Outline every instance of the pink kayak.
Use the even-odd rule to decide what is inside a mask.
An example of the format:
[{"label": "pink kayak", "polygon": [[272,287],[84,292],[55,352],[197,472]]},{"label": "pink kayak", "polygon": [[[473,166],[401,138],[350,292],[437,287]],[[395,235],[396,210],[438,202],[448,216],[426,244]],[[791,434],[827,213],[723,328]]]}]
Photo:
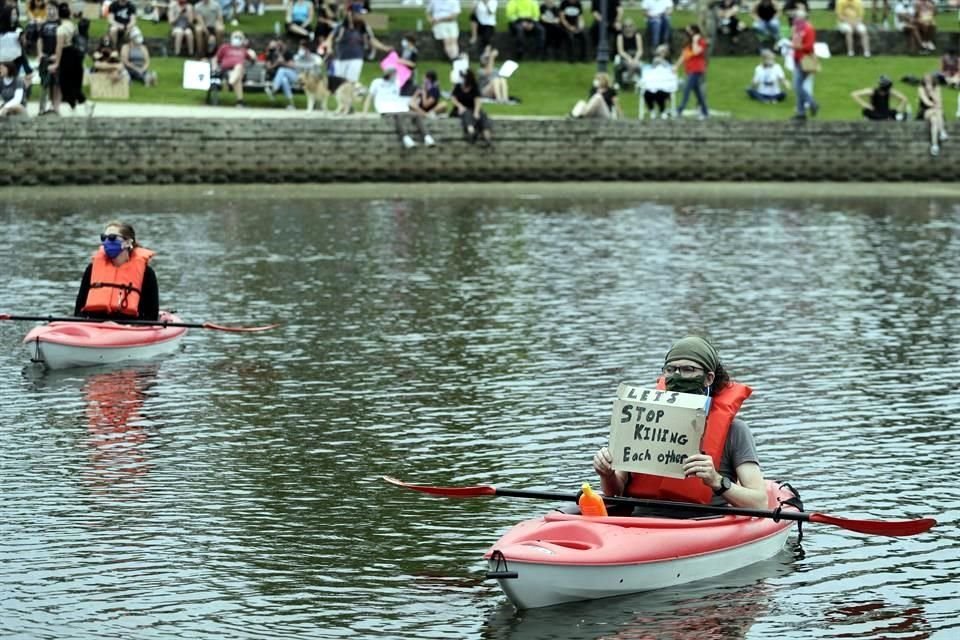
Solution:
[{"label": "pink kayak", "polygon": [[[34,361],[43,363],[51,369],[92,366],[144,360],[174,352],[178,349],[180,340],[188,332],[185,327],[126,325],[111,321],[99,322],[83,322],[55,321],[32,329],[23,339]],[[178,316],[164,311],[160,313],[159,321],[182,323]]]},{"label": "pink kayak", "polygon": [[[542,517],[516,524],[485,555],[490,570],[489,577],[495,578],[511,601],[520,609],[536,608],[572,601],[601,598],[671,587],[737,570],[775,555],[784,547],[793,521],[766,518],[726,515],[681,519],[654,517],[589,517],[553,512]],[[768,480],[768,505],[772,510],[795,495],[790,489]],[[798,511],[794,506],[784,505],[783,510]]]}]

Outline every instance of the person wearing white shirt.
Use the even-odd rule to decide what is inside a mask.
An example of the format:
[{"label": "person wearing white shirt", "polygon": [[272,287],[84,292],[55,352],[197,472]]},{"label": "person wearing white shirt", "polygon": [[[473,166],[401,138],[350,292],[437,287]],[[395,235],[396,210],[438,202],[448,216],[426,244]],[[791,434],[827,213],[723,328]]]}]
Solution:
[{"label": "person wearing white shirt", "polygon": [[770,50],[765,49],[761,52],[762,62],[755,68],[751,86],[746,90],[747,94],[751,99],[764,103],[772,103],[781,102],[786,99],[787,90],[789,86],[786,80],[784,71],[781,65],[775,61],[774,53]]},{"label": "person wearing white shirt", "polygon": [[647,23],[647,39],[650,49],[654,50],[662,43],[669,45],[671,29],[670,18],[673,8],[673,0],[642,0],[641,9],[645,12]]},{"label": "person wearing white shirt", "polygon": [[471,32],[470,44],[478,44],[478,50],[483,51],[491,44],[496,25],[498,0],[476,0],[471,18]]},{"label": "person wearing white shirt", "polygon": [[458,18],[461,11],[460,0],[429,0],[426,7],[426,15],[431,25],[434,38],[441,41],[448,59],[452,61],[459,57],[459,35]]},{"label": "person wearing white shirt", "polygon": [[406,149],[414,148],[416,143],[406,130],[406,123],[412,122],[426,147],[435,145],[435,140],[426,130],[423,117],[419,113],[410,111],[410,97],[400,96],[400,89],[396,80],[396,69],[392,67],[386,69],[383,76],[374,80],[371,84],[364,102],[363,111],[367,113],[372,103],[377,113],[393,118],[396,131],[401,142]]}]

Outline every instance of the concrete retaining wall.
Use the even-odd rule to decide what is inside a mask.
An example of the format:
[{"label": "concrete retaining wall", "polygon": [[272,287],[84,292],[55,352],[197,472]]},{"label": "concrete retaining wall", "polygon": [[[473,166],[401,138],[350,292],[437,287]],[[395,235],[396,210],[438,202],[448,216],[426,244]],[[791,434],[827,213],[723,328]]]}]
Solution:
[{"label": "concrete retaining wall", "polygon": [[939,158],[929,157],[927,130],[923,122],[885,123],[847,122],[647,121],[632,120],[601,122],[537,119],[500,120],[495,123],[495,145],[488,150],[463,142],[457,120],[430,120],[428,126],[440,144],[433,148],[402,149],[390,121],[375,117],[274,119],[12,118],[0,123],[5,148],[0,160],[0,183],[11,185],[56,184],[281,182],[649,180],[748,181],[955,181],[960,131],[944,144]]}]

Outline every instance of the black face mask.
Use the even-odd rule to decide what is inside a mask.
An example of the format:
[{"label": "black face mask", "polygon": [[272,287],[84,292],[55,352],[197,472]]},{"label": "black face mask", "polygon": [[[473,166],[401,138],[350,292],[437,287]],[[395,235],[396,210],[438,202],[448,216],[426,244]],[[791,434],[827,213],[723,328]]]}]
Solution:
[{"label": "black face mask", "polygon": [[681,377],[678,373],[666,378],[665,383],[666,389],[670,391],[693,394],[705,395],[706,387],[705,380],[706,374],[690,378]]}]

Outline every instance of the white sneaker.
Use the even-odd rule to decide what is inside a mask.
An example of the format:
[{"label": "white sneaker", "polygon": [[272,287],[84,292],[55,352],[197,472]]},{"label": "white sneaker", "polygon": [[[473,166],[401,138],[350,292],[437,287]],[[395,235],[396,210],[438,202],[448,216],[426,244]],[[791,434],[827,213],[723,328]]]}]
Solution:
[{"label": "white sneaker", "polygon": [[269,84],[264,85],[264,92],[270,100],[270,101],[274,101],[274,90],[271,84],[267,83]]},{"label": "white sneaker", "polygon": [[415,148],[416,144],[412,138],[408,135],[404,135],[402,139],[403,146],[408,149]]},{"label": "white sneaker", "polygon": [[948,135],[946,131],[940,131],[939,135],[939,139],[942,143],[942,141],[946,141],[948,139]]},{"label": "white sneaker", "polygon": [[238,26],[239,24],[238,20],[235,18],[233,18],[230,23],[231,26]]},{"label": "white sneaker", "polygon": [[935,157],[939,155],[940,150],[939,145],[935,144],[932,144],[930,148],[930,154]]},{"label": "white sneaker", "polygon": [[425,134],[423,141],[426,146],[430,147],[435,146],[436,143],[434,139],[431,135],[427,134],[426,136]]}]

